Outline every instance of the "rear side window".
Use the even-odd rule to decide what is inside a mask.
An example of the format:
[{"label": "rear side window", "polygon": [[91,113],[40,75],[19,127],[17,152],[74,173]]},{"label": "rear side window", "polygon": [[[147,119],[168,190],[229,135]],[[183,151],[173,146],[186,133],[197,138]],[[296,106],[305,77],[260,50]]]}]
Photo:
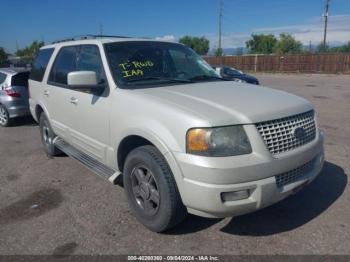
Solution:
[{"label": "rear side window", "polygon": [[69,72],[71,72],[76,71],[77,65],[77,60],[78,46],[69,46],[67,47],[63,47],[59,52],[56,58],[50,74],[49,77],[49,82],[58,83],[58,84],[67,85],[67,76]]},{"label": "rear side window", "polygon": [[0,72],[0,84],[2,84],[5,80],[7,75],[3,73]]},{"label": "rear side window", "polygon": [[49,61],[54,50],[54,48],[50,48],[46,49],[41,49],[39,52],[32,65],[32,69],[30,75],[30,79],[33,80],[41,82],[45,73],[46,68]]},{"label": "rear side window", "polygon": [[19,73],[13,76],[12,77],[11,82],[11,86],[22,86],[27,87],[28,85],[29,72],[21,72],[23,73]]}]

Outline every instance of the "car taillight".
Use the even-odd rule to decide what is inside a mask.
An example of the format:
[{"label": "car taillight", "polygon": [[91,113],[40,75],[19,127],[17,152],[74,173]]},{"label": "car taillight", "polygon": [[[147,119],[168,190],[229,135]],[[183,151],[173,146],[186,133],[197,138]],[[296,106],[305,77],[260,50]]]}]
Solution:
[{"label": "car taillight", "polygon": [[10,85],[10,87],[6,87],[4,90],[6,94],[7,95],[13,97],[21,97],[21,95],[18,91],[17,93]]}]

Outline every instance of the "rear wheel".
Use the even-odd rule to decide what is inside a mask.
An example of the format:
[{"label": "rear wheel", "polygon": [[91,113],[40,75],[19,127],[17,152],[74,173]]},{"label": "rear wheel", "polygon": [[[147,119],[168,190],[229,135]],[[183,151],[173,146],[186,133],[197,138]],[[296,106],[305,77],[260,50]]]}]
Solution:
[{"label": "rear wheel", "polygon": [[55,146],[53,142],[54,138],[56,137],[46,116],[44,112],[40,115],[40,119],[39,123],[41,138],[44,148],[45,151],[48,156],[55,156],[61,154],[61,151],[57,148]]},{"label": "rear wheel", "polygon": [[133,213],[142,224],[151,230],[157,232],[161,232],[173,227],[184,219],[187,213],[185,208],[182,203],[173,175],[166,161],[160,152],[153,146],[148,145],[134,149],[127,157],[123,173],[124,185],[129,203]]},{"label": "rear wheel", "polygon": [[10,122],[9,114],[5,106],[4,106],[0,104],[0,126],[6,127],[10,125],[11,121]]}]

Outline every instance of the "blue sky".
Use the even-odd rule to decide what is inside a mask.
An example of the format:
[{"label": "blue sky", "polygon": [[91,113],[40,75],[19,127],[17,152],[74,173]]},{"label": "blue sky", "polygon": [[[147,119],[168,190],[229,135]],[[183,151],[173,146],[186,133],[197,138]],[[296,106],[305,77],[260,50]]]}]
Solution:
[{"label": "blue sky", "polygon": [[[103,34],[156,37],[162,39],[175,40],[184,35],[206,36],[210,40],[212,48],[217,45],[218,18],[219,0],[100,0],[37,0],[33,1],[19,0],[1,0],[1,9],[6,11],[2,12],[1,19],[2,29],[0,43],[9,53],[16,50],[16,40],[20,49],[34,40],[39,40],[43,39],[47,42],[76,35],[99,33],[100,24],[103,24]],[[224,0],[223,36],[223,48],[244,46],[251,33],[272,33],[277,35],[282,32],[288,32],[307,45],[310,40],[317,45],[322,39],[322,32],[323,28],[322,19],[324,0]],[[350,41],[350,0],[330,0],[329,43],[338,44]]]}]

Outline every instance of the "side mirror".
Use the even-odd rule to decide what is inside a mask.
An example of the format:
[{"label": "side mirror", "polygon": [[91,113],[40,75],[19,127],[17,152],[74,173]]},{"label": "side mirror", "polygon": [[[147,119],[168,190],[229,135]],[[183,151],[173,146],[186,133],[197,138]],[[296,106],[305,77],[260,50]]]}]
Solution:
[{"label": "side mirror", "polygon": [[96,93],[102,93],[106,86],[106,83],[100,84],[97,81],[97,77],[96,72],[92,71],[75,71],[73,72],[68,73],[67,78],[67,83],[69,87],[70,88],[76,90],[87,90]]}]

